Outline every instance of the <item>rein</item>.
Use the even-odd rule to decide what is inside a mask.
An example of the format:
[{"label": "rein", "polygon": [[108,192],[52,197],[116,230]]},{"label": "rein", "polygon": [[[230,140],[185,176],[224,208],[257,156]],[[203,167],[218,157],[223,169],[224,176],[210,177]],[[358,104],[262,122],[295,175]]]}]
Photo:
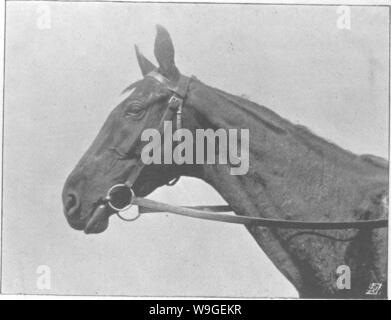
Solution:
[{"label": "rein", "polygon": [[[116,212],[119,218],[125,221],[133,221],[139,218],[141,214],[157,212],[167,212],[179,215],[200,219],[230,223],[255,226],[300,229],[332,230],[343,229],[365,229],[384,228],[388,227],[388,219],[382,219],[338,222],[314,222],[290,220],[271,219],[255,217],[221,214],[215,213],[233,211],[230,206],[196,206],[186,207],[176,206],[136,196],[132,188],[133,185],[145,165],[139,158],[135,169],[124,184],[116,184],[109,189],[105,198],[103,199],[104,203],[97,207],[96,211],[96,215],[104,214],[107,205]],[[176,126],[178,130],[182,127],[182,112],[183,104],[187,94],[190,83],[193,77],[189,78],[181,75],[177,85],[173,86],[170,81],[155,70],[145,76],[150,77],[163,84],[173,93],[168,102],[168,106],[159,125],[159,128],[164,127],[164,121],[171,120],[176,116]],[[138,205],[139,209],[137,215],[132,218],[125,218],[119,214],[127,210],[134,205]],[[176,177],[166,185],[173,185],[178,181],[179,177]]]},{"label": "rein", "polygon": [[[185,207],[177,206],[135,196],[133,190],[124,184],[119,184],[112,187],[111,190],[117,188],[121,189],[122,196],[127,192],[128,200],[128,205],[121,209],[111,203],[112,196],[108,192],[108,202],[109,206],[116,210],[119,217],[123,220],[128,221],[133,221],[139,218],[141,214],[161,212],[167,212],[183,216],[206,220],[216,221],[237,224],[267,227],[289,228],[296,229],[306,229],[329,230],[348,229],[383,228],[388,227],[388,219],[383,219],[356,221],[342,222],[314,222],[272,219],[222,214],[214,213],[217,212],[226,212],[233,211],[230,206],[193,206]],[[129,219],[123,217],[117,212],[122,212],[127,210],[134,205],[138,205],[139,209],[137,215]]]}]

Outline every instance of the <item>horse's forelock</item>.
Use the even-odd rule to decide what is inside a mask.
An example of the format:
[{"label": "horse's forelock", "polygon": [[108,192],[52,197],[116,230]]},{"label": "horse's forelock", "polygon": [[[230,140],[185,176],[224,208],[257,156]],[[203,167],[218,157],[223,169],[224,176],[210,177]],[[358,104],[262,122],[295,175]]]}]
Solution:
[{"label": "horse's forelock", "polygon": [[121,93],[121,95],[128,93],[137,87],[143,80],[139,80],[134,83],[125,88]]}]

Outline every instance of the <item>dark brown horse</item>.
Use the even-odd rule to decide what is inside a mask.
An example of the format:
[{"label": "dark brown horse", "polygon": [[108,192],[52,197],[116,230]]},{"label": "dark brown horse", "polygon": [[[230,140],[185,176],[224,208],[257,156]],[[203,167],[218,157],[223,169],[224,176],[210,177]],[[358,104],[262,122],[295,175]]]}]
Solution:
[{"label": "dark brown horse", "polygon": [[[265,107],[209,86],[193,78],[190,82],[183,108],[182,126],[194,133],[198,128],[213,129],[248,128],[250,133],[250,168],[246,175],[230,175],[230,164],[222,165],[205,164],[191,165],[146,165],[132,186],[137,196],[145,196],[175,178],[181,176],[197,177],[212,185],[230,205],[237,215],[293,220],[316,221],[354,221],[388,217],[388,162],[378,157],[356,155],[324,140],[303,127],[292,124]],[[380,283],[385,295],[387,276],[387,229],[323,231],[310,230],[304,231],[257,227],[246,227],[250,233],[275,265],[292,283],[302,297],[362,297],[372,283]],[[112,111],[95,140],[67,179],[63,191],[63,199],[65,215],[70,225],[77,230],[85,230],[94,212],[111,186],[125,181],[134,173],[143,147],[146,143],[140,140],[141,133],[147,128],[157,128],[165,112],[171,93],[166,86],[150,77],[145,77],[129,87],[129,96]],[[154,70],[174,84],[181,78],[174,61],[174,48],[168,31],[158,26],[154,52],[160,66],[155,66],[136,49],[139,65],[144,76]],[[342,289],[337,286],[339,266],[349,266],[351,274],[351,287]],[[109,217],[115,212],[107,207],[105,214],[87,231],[97,233],[107,229]]]}]

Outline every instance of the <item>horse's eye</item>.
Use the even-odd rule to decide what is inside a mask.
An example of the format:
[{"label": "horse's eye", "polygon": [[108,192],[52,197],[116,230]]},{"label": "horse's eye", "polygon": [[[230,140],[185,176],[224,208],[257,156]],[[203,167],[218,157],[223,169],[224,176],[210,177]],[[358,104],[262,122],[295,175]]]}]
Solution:
[{"label": "horse's eye", "polygon": [[138,103],[134,103],[128,107],[125,113],[126,118],[127,117],[131,117],[135,119],[140,119],[144,114],[146,110],[142,105]]}]

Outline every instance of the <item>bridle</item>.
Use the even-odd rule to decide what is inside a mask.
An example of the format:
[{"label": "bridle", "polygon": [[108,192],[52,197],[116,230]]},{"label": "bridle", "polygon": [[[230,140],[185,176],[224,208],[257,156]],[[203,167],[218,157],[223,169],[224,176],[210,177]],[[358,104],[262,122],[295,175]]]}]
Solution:
[{"label": "bridle", "polygon": [[[135,168],[125,183],[113,185],[108,191],[103,203],[96,210],[104,211],[107,205],[114,210],[120,219],[127,221],[133,221],[139,218],[141,214],[156,212],[167,212],[184,216],[207,220],[218,221],[222,222],[255,226],[301,229],[331,230],[344,229],[384,228],[388,226],[388,219],[382,219],[336,222],[315,222],[272,219],[234,215],[220,214],[215,212],[226,212],[233,211],[231,207],[226,205],[218,206],[196,206],[186,207],[176,206],[136,196],[132,187],[145,165],[140,158],[136,164]],[[167,108],[159,124],[159,128],[164,127],[164,121],[172,121],[176,116],[176,129],[182,129],[182,113],[183,105],[187,95],[190,84],[193,78],[180,75],[179,81],[176,85],[155,70],[145,76],[151,78],[166,86],[172,94],[168,101]],[[132,218],[125,218],[119,214],[127,210],[134,205],[140,206],[136,216]],[[174,184],[179,177],[173,180]],[[170,181],[167,185],[173,185]],[[120,194],[119,198],[116,194]]]},{"label": "bridle", "polygon": [[[172,121],[175,116],[176,118],[176,129],[182,129],[182,114],[183,104],[187,94],[190,84],[194,77],[187,77],[181,74],[177,83],[175,84],[155,70],[144,76],[151,78],[164,85],[171,93],[166,110],[159,124],[158,128],[164,130],[164,121]],[[113,185],[108,191],[104,200],[104,204],[100,206],[103,211],[106,204],[115,211],[120,219],[127,221],[134,221],[141,215],[139,214],[133,218],[125,218],[118,213],[128,210],[134,203],[133,203],[132,199],[136,199],[132,186],[137,179],[145,165],[140,157],[133,170],[131,175],[128,178],[125,183]],[[119,207],[113,203],[113,197],[114,191],[120,189],[126,192],[129,200],[125,207]],[[179,180],[179,176],[165,184],[169,186],[173,185]]]}]

